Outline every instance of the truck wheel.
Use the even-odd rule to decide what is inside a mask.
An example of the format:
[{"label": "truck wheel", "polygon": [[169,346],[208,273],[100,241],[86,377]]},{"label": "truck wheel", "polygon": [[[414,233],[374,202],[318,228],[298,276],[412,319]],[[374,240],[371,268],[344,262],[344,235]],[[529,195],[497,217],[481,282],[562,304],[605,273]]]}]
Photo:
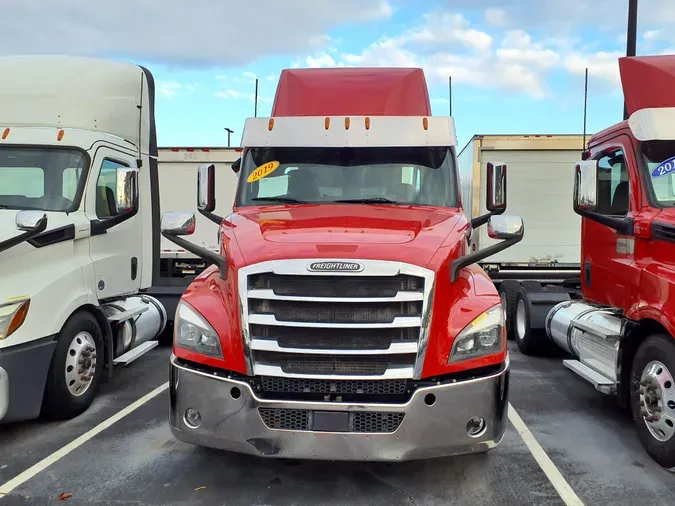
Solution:
[{"label": "truck wheel", "polygon": [[506,319],[505,324],[507,336],[508,339],[513,339],[513,335],[514,333],[512,323],[516,302],[516,298],[520,285],[518,281],[514,280],[505,280],[500,283],[499,292],[502,305],[504,309]]},{"label": "truck wheel", "polygon": [[675,472],[675,344],[672,337],[666,334],[654,334],[645,339],[636,352],[631,371],[630,394],[633,417],[639,437],[648,454],[661,466]]},{"label": "truck wheel", "polygon": [[516,344],[521,352],[526,355],[539,355],[544,352],[547,344],[547,337],[542,334],[542,330],[531,328],[531,317],[528,303],[527,302],[528,291],[525,287],[521,287],[516,296],[516,301],[513,320],[513,327]]},{"label": "truck wheel", "polygon": [[60,333],[48,374],[43,405],[43,411],[49,418],[66,419],[74,418],[86,410],[92,402],[96,394],[103,370],[98,357],[103,357],[103,333],[96,318],[90,312],[77,312],[67,321]]},{"label": "truck wheel", "polygon": [[528,292],[532,293],[533,292],[540,292],[544,290],[543,287],[540,282],[533,280],[525,280],[521,282],[521,286],[525,288]]}]

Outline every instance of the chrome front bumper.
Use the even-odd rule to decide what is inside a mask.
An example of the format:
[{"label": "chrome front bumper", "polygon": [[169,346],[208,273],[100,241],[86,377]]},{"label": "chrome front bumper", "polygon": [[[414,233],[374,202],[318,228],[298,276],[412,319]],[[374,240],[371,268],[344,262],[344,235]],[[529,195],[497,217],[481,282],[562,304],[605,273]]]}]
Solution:
[{"label": "chrome front bumper", "polygon": [[[201,446],[266,457],[329,460],[379,461],[399,461],[486,452],[501,442],[508,423],[507,417],[509,364],[508,359],[496,373],[483,377],[422,388],[415,391],[408,402],[400,404],[353,404],[334,402],[312,402],[268,400],[257,397],[248,383],[194,370],[181,364],[172,355],[170,369],[170,423],[174,436],[181,441]],[[404,417],[398,429],[391,433],[319,432],[269,429],[259,414],[258,408],[277,408],[314,411],[403,413]],[[485,420],[485,429],[475,437],[467,435],[467,424],[474,416]],[[201,423],[196,429],[187,424],[185,414],[188,409],[197,410],[201,416]],[[432,406],[427,405],[429,393],[436,397]],[[237,390],[233,399],[232,388]]]}]

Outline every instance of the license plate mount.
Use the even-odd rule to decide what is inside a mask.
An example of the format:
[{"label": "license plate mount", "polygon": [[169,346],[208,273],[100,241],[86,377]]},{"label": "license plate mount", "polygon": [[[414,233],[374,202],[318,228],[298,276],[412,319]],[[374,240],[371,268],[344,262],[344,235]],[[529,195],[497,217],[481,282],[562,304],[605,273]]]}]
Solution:
[{"label": "license plate mount", "polygon": [[319,432],[349,432],[349,412],[323,411],[313,411],[313,430]]}]

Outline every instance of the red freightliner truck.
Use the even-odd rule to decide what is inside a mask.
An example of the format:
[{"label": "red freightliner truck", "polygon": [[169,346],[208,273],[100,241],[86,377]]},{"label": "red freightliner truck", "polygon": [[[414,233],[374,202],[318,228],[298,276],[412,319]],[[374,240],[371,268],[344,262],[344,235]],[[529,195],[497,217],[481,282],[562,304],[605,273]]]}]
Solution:
[{"label": "red freightliner truck", "polygon": [[582,217],[581,240],[581,272],[578,286],[567,289],[549,286],[521,286],[515,301],[513,331],[520,350],[528,354],[538,354],[555,345],[574,357],[563,361],[565,366],[591,383],[602,393],[616,395],[620,404],[630,409],[642,444],[653,459],[667,469],[675,469],[675,75],[675,56],[620,57],[619,65],[628,119],[593,135],[576,169],[574,181],[574,211]]},{"label": "red freightliner truck", "polygon": [[[162,219],[162,235],[213,264],[191,283],[177,307],[170,370],[170,424],[175,437],[188,443],[266,457],[390,461],[484,452],[500,444],[507,425],[509,363],[502,306],[496,288],[476,262],[523,239],[523,220],[506,214],[506,167],[496,162],[489,165],[488,213],[470,220],[463,214],[456,159],[456,136],[452,117],[432,117],[424,73],[419,69],[286,69],[280,77],[271,118],[249,118],[242,133],[242,157],[232,165],[239,182],[230,214],[217,216],[213,165],[202,165],[198,171],[198,211],[219,225],[219,254],[200,248],[183,237],[195,231],[195,215],[190,213],[165,213]],[[474,228],[487,224],[490,237],[503,240],[483,250],[471,251],[469,243]]]}]

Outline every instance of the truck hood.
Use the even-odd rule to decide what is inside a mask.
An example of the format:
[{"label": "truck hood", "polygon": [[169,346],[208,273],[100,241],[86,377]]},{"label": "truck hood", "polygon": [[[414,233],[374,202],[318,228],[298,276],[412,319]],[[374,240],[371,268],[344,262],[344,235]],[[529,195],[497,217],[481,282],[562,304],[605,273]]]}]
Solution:
[{"label": "truck hood", "polygon": [[426,267],[440,247],[457,227],[460,220],[467,221],[459,209],[413,206],[323,204],[319,205],[250,207],[235,210],[228,218],[225,225],[231,227],[238,246],[246,263],[251,264],[269,260],[289,258],[375,258],[385,260],[400,261]]}]

